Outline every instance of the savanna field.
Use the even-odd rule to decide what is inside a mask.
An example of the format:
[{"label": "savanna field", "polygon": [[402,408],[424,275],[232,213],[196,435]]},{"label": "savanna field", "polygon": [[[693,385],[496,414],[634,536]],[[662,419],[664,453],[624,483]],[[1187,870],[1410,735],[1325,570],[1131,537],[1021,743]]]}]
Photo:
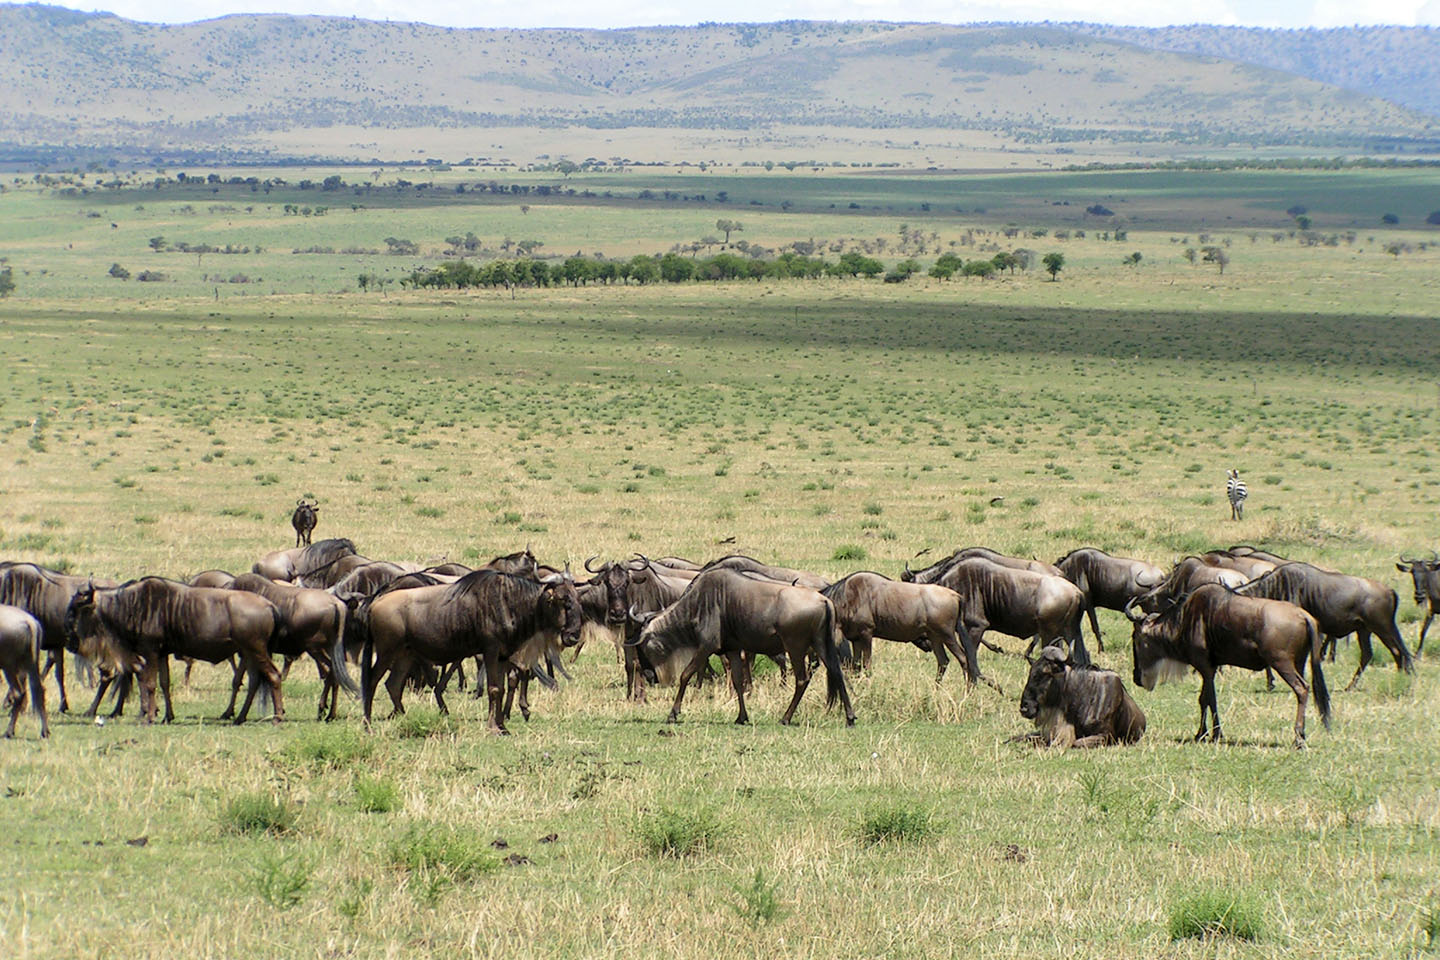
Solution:
[{"label": "savanna field", "polygon": [[[0,302],[0,557],[115,578],[247,569],[264,552],[292,545],[288,515],[301,494],[320,499],[318,537],[348,536],[371,558],[476,563],[529,545],[544,563],[739,552],[835,578],[861,568],[893,575],[968,544],[1051,561],[1082,544],[1167,565],[1189,553],[1243,542],[1381,581],[1400,591],[1400,629],[1413,650],[1421,615],[1395,559],[1440,548],[1437,330],[1439,178],[1424,170],[979,177],[633,173],[566,180],[592,198],[339,191],[322,217],[284,211],[317,202],[316,192],[16,182],[0,195],[0,250],[17,288]],[[930,655],[878,642],[873,674],[850,679],[859,724],[848,730],[814,682],[789,729],[777,725],[791,685],[762,669],[742,728],[723,683],[690,691],[679,726],[663,726],[671,690],[628,704],[614,649],[592,639],[557,690],[532,692],[533,715],[504,738],[485,735],[483,705],[451,690],[448,719],[410,690],[407,717],[362,728],[354,700],[331,725],[312,720],[320,682],[304,662],[286,680],[286,723],[219,724],[229,668],[198,666],[168,727],[53,715],[48,743],[29,714],[0,754],[0,956],[446,956],[889,957],[1413,957],[1440,948],[1440,671],[1431,644],[1408,677],[1381,651],[1355,692],[1340,693],[1356,666],[1352,641],[1326,667],[1336,718],[1328,733],[1312,708],[1308,751],[1290,749],[1294,696],[1241,669],[1219,675],[1224,743],[1196,745],[1198,678],[1131,692],[1150,720],[1137,746],[1061,753],[1017,745],[1024,642],[990,633],[1009,653],[980,655],[1004,695],[952,672],[938,688]],[[477,234],[481,260],[528,238],[535,256],[660,254],[713,233],[720,216],[744,223],[734,238],[776,253],[799,240],[923,265],[908,282],[832,279],[410,290],[398,278],[442,261],[449,235]],[[923,275],[943,251],[968,261],[1023,247],[1038,255],[1030,270],[944,281]],[[1246,937],[1171,937],[1177,921],[1221,903],[1256,928]],[[1129,622],[1102,610],[1103,664],[1130,682]],[[1251,488],[1244,522],[1230,521],[1223,476],[1235,466]],[[152,250],[152,238],[250,248],[236,255]],[[1182,254],[1209,244],[1228,252],[1226,270]],[[1108,239],[1119,222],[1081,213],[1100,202],[1121,213],[1126,240]],[[415,241],[416,256],[387,255],[387,236]],[[1053,250],[1066,258],[1055,282],[1037,261]],[[538,175],[484,173],[469,179],[539,183]],[[643,189],[711,199],[642,202]],[[380,292],[359,290],[361,272],[389,278]],[[111,264],[163,280],[114,279]]]}]

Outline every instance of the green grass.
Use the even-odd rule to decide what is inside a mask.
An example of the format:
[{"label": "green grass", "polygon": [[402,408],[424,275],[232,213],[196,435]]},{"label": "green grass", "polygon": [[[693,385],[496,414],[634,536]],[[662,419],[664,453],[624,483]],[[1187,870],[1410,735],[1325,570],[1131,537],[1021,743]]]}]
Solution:
[{"label": "green grass", "polygon": [[925,807],[912,804],[892,803],[869,810],[862,818],[858,830],[859,838],[866,844],[904,843],[910,844],[923,842],[932,838],[940,832],[940,826],[933,811]]},{"label": "green grass", "polygon": [[1225,937],[1248,941],[1261,940],[1264,926],[1259,907],[1246,897],[1231,892],[1219,891],[1207,891],[1184,897],[1177,901],[1170,913],[1168,928],[1171,940],[1194,938]]},{"label": "green grass", "polygon": [[284,798],[265,793],[244,793],[231,798],[222,808],[220,818],[222,825],[234,832],[244,834],[286,834],[294,829],[297,818],[297,811],[291,802]]},{"label": "green grass", "polygon": [[674,858],[690,857],[712,849],[727,832],[726,826],[712,809],[702,807],[690,809],[668,808],[641,814],[635,827],[636,838],[642,850],[651,856]]}]

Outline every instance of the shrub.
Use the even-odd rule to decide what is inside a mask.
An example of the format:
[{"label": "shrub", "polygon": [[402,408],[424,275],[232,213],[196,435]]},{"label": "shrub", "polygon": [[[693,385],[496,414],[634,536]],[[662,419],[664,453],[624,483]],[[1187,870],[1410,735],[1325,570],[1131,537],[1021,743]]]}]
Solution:
[{"label": "shrub", "polygon": [[635,828],[638,840],[646,853],[653,856],[680,858],[696,854],[714,846],[723,834],[724,828],[714,813],[705,807],[692,811],[667,808],[644,815]]},{"label": "shrub", "polygon": [[362,776],[357,779],[354,786],[358,808],[364,813],[388,813],[400,807],[399,791],[393,781]]},{"label": "shrub", "polygon": [[393,865],[408,872],[439,875],[450,881],[466,881],[475,879],[498,868],[499,864],[484,842],[472,834],[436,824],[411,824],[403,833],[392,839],[388,846],[388,858]]},{"label": "shrub", "polygon": [[136,279],[140,282],[164,282],[168,277],[163,272],[150,270],[145,270],[137,275]]},{"label": "shrub", "polygon": [[277,909],[288,909],[300,903],[309,884],[313,863],[294,852],[288,853],[266,850],[251,874],[251,885],[258,896],[269,905]]},{"label": "shrub", "polygon": [[1259,910],[1249,899],[1228,891],[1204,891],[1183,898],[1171,908],[1168,929],[1172,940],[1221,936],[1253,941],[1259,939],[1262,927]]},{"label": "shrub", "polygon": [[740,902],[731,905],[735,912],[753,928],[777,919],[783,915],[785,911],[776,892],[779,886],[779,880],[770,881],[766,879],[763,868],[757,867],[753,878],[748,885],[734,884],[733,888],[740,898]]},{"label": "shrub", "polygon": [[939,826],[932,811],[926,807],[898,802],[869,810],[863,817],[859,829],[860,840],[867,844],[896,843],[919,843],[939,834]]},{"label": "shrub", "polygon": [[841,561],[862,561],[866,559],[867,554],[864,548],[858,545],[852,544],[838,546],[832,555],[832,560]]},{"label": "shrub", "polygon": [[342,767],[367,758],[373,753],[374,743],[354,729],[345,727],[323,727],[304,732],[287,746],[285,753],[293,762],[321,767]]},{"label": "shrub", "polygon": [[296,811],[286,800],[272,795],[259,793],[244,793],[234,797],[226,804],[221,813],[221,821],[231,831],[246,834],[283,834],[293,830],[296,819]]}]

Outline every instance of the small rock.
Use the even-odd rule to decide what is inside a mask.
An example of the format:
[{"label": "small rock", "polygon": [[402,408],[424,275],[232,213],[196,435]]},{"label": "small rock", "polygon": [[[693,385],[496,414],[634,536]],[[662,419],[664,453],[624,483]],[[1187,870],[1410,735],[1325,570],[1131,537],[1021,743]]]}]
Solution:
[{"label": "small rock", "polygon": [[148,836],[141,836],[126,840],[126,844],[138,848],[148,846]]}]

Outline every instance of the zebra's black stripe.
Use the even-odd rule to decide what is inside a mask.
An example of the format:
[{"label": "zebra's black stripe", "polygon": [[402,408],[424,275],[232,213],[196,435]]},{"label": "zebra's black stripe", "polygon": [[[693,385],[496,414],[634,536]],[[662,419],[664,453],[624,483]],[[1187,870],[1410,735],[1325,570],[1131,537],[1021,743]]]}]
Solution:
[{"label": "zebra's black stripe", "polygon": [[1244,481],[1240,479],[1237,470],[1232,470],[1228,472],[1227,489],[1227,497],[1232,509],[1232,519],[1238,520],[1243,518],[1243,510],[1244,502],[1248,496],[1248,490]]}]

